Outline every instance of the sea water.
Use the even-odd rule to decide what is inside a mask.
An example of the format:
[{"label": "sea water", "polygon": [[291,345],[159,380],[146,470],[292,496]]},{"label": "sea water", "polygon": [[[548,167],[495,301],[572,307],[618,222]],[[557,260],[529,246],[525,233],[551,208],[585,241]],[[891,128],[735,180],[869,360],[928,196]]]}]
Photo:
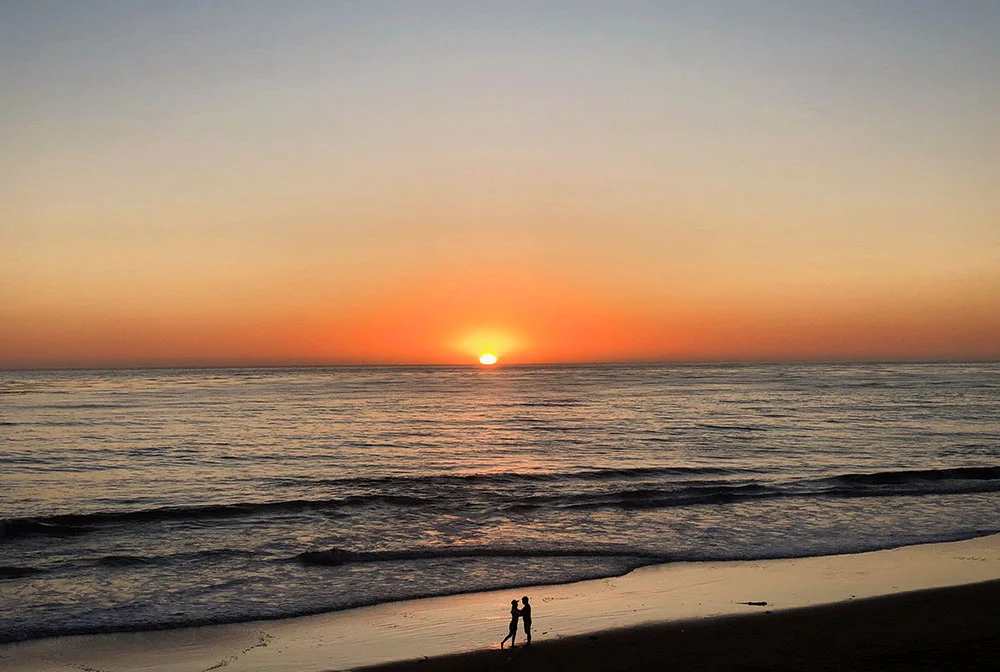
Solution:
[{"label": "sea water", "polygon": [[407,598],[618,575],[638,566],[676,561],[777,558],[854,552],[1000,532],[1000,365],[995,364],[830,364],[244,369],[0,372],[0,641],[73,633],[170,627],[307,614]]}]

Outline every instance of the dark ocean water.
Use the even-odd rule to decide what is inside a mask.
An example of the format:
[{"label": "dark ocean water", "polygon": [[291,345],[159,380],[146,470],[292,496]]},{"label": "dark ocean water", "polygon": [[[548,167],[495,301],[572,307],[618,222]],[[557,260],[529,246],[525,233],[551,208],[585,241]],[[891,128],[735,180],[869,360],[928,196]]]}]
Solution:
[{"label": "dark ocean water", "polygon": [[69,633],[176,626],[311,613],[399,599],[615,575],[646,564],[685,560],[757,559],[841,553],[971,537],[1000,531],[1000,364],[772,365],[734,365],[471,368],[378,368],[0,372],[0,641]]}]

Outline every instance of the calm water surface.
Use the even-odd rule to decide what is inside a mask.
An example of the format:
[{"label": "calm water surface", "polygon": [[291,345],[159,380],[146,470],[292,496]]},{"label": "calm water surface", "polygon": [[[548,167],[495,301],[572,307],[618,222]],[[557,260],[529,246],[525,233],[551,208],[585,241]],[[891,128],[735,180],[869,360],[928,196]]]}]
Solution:
[{"label": "calm water surface", "polygon": [[75,632],[162,627],[310,613],[404,598],[614,575],[645,564],[684,560],[772,558],[847,552],[969,537],[1000,531],[1000,364],[782,365],[736,365],[465,368],[381,368],[0,372],[0,641]]}]

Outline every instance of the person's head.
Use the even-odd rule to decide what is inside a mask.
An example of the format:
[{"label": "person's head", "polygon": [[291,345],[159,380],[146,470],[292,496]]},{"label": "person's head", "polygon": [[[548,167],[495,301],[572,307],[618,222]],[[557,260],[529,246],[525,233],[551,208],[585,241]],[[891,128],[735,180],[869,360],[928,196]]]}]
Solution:
[{"label": "person's head", "polygon": [[511,605],[514,607],[516,607],[518,603],[516,599],[515,599],[511,601]]},{"label": "person's head", "polygon": [[529,601],[529,599],[527,596],[523,596],[521,599],[523,604],[527,605]]}]

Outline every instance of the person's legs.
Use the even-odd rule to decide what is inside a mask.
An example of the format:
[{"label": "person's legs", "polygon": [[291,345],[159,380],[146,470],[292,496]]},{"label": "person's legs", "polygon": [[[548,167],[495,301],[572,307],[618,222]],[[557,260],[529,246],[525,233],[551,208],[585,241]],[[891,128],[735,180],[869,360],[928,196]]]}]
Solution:
[{"label": "person's legs", "polygon": [[529,646],[531,642],[531,623],[525,623],[524,627],[526,638],[526,642]]}]

